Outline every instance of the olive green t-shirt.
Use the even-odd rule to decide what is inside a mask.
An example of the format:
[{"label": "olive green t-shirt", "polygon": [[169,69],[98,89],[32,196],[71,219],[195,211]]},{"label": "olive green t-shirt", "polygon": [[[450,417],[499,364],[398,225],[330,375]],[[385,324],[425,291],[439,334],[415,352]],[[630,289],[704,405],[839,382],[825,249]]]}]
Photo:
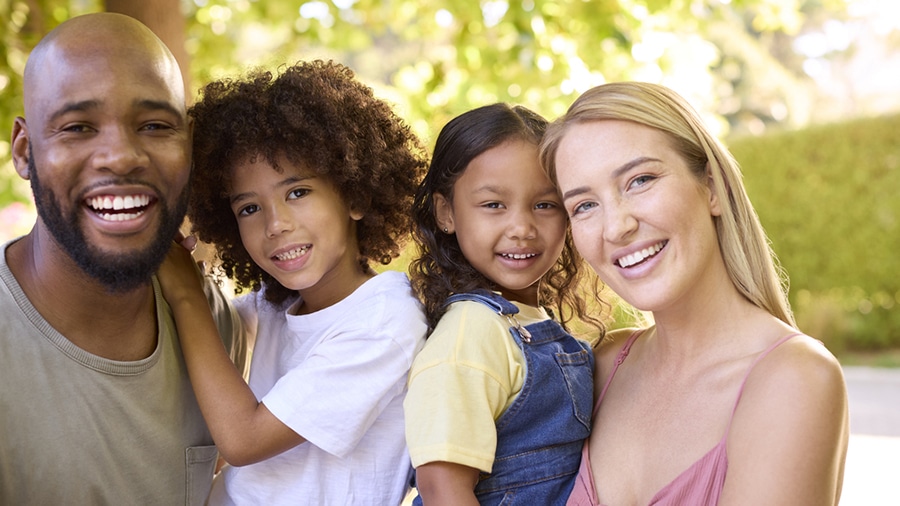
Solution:
[{"label": "olive green t-shirt", "polygon": [[[163,299],[157,280],[153,278],[159,332],[157,346],[152,355],[139,361],[123,362],[102,358],[78,348],[48,324],[29,301],[6,264],[6,244],[0,251],[0,504],[19,505],[109,504],[114,505],[203,505],[210,487],[217,453],[189,383],[170,308]],[[210,285],[208,293],[224,341],[243,371],[245,351],[239,316],[218,290]]]}]

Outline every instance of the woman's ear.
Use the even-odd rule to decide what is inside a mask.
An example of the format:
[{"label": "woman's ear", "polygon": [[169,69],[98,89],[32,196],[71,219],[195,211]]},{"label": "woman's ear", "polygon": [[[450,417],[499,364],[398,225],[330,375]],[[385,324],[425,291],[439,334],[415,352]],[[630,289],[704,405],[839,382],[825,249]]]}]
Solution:
[{"label": "woman's ear", "polygon": [[455,227],[453,221],[453,214],[451,202],[442,194],[436,192],[433,196],[433,203],[435,215],[435,219],[440,230],[446,233],[451,234],[455,232]]},{"label": "woman's ear", "polygon": [[713,216],[721,216],[721,209],[718,195],[709,162],[706,163],[707,180],[707,186],[709,194],[709,202],[710,214]]}]

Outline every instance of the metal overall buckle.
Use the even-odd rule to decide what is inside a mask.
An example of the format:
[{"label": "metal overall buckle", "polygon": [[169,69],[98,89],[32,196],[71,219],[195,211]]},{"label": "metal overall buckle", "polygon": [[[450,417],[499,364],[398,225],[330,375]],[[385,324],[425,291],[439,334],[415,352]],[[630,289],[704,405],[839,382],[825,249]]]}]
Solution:
[{"label": "metal overall buckle", "polygon": [[524,341],[530,343],[532,337],[529,331],[519,323],[514,314],[506,314],[504,315],[507,319],[509,324],[518,331],[523,340]]}]

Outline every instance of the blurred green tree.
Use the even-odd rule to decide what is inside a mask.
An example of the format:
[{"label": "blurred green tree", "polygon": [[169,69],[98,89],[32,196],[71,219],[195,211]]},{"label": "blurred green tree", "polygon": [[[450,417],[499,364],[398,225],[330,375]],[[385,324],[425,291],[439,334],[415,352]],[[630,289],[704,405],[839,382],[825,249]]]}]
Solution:
[{"label": "blurred green tree", "polygon": [[816,100],[813,85],[801,70],[802,60],[790,49],[794,36],[825,20],[844,17],[847,0],[397,0],[156,0],[149,2],[113,0],[0,0],[0,208],[12,201],[26,201],[27,189],[10,167],[8,138],[13,117],[21,114],[21,76],[28,53],[41,36],[68,17],[103,9],[131,14],[145,22],[171,46],[185,69],[191,91],[208,81],[259,65],[271,67],[301,59],[332,58],[348,65],[381,96],[393,102],[428,144],[447,119],[469,108],[500,100],[524,104],[551,118],[560,115],[578,94],[597,83],[618,80],[640,80],[664,83],[688,97],[724,137],[727,132],[753,130],[770,122],[804,124]]}]

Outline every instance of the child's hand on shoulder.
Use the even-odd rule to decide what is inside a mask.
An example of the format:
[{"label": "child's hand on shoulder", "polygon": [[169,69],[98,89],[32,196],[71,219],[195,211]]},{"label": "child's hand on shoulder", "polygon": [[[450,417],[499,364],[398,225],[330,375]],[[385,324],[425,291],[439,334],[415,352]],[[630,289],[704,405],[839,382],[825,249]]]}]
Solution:
[{"label": "child's hand on shoulder", "polygon": [[171,246],[157,274],[164,297],[171,306],[193,297],[199,297],[205,302],[205,295],[202,288],[202,273],[192,256],[192,251],[196,245],[196,240],[192,235],[186,238],[176,237]]}]

